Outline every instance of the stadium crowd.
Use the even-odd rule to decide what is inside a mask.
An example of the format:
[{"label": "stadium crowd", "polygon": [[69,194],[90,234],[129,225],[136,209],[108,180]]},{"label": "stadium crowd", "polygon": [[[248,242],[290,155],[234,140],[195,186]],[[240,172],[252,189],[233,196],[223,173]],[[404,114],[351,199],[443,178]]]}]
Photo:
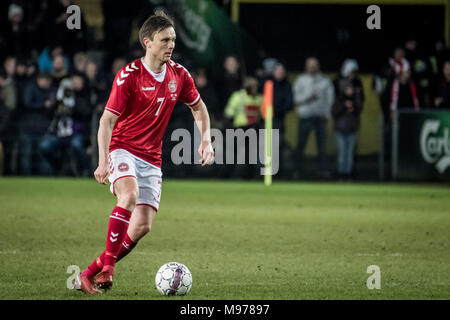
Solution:
[{"label": "stadium crowd", "polygon": [[[68,0],[46,0],[37,2],[15,1],[3,3],[0,38],[0,174],[15,175],[63,175],[90,176],[95,165],[97,120],[108,98],[110,88],[116,72],[128,62],[143,56],[144,52],[138,43],[129,45],[125,42],[109,41],[117,37],[129,37],[131,30],[131,19],[116,19],[117,12],[103,4],[104,26],[104,44],[96,43],[83,18],[81,32],[70,32],[66,26]],[[340,71],[333,79],[321,71],[319,58],[310,56],[304,63],[304,71],[290,83],[282,58],[266,58],[255,74],[248,74],[241,66],[240,57],[231,54],[224,59],[222,77],[212,79],[208,70],[189,66],[199,91],[211,114],[212,126],[223,130],[227,128],[262,128],[261,114],[262,88],[267,79],[274,81],[274,114],[273,127],[280,130],[280,147],[281,175],[300,177],[304,150],[310,131],[315,130],[318,154],[318,176],[329,179],[333,171],[326,154],[326,126],[328,121],[333,121],[337,148],[337,176],[348,179],[354,171],[353,160],[360,115],[363,110],[365,96],[361,80],[358,74],[358,60],[353,58],[346,59],[339,67]],[[443,40],[436,41],[434,48],[419,51],[419,42],[410,38],[405,44],[395,49],[378,74],[373,76],[373,89],[378,94],[387,129],[390,125],[392,111],[403,108],[418,110],[423,108],[450,109],[450,54]],[[286,142],[285,115],[294,109],[299,118],[298,148],[292,151]],[[224,169],[220,176],[252,178],[257,176],[256,166],[235,166]],[[292,162],[294,174],[282,171]],[[183,63],[183,55],[178,58]]]}]

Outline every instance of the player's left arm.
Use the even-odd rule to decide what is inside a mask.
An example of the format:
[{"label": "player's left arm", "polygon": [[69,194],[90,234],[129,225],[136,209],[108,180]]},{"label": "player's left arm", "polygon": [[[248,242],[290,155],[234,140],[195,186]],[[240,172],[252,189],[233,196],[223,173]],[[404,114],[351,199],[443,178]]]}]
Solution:
[{"label": "player's left arm", "polygon": [[210,118],[205,103],[200,99],[198,103],[190,107],[196,124],[201,134],[201,142],[198,151],[201,156],[202,167],[214,161],[214,151],[211,143],[210,124]]}]

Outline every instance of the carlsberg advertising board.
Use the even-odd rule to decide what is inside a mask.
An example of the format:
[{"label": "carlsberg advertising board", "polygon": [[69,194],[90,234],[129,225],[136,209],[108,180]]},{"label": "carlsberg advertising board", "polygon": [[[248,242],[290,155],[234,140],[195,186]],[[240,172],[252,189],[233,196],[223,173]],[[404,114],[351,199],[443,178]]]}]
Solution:
[{"label": "carlsberg advertising board", "polygon": [[398,151],[397,178],[401,179],[422,180],[443,180],[450,181],[450,111],[430,111],[417,112],[411,111],[400,111],[398,117]]}]

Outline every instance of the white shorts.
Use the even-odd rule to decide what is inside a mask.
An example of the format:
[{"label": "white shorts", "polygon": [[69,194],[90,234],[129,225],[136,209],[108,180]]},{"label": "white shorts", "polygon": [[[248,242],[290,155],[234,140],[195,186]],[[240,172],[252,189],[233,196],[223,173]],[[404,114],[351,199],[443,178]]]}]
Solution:
[{"label": "white shorts", "polygon": [[114,183],[118,180],[125,177],[134,177],[136,178],[139,191],[139,195],[137,205],[146,205],[158,210],[161,196],[162,178],[162,174],[161,169],[153,165],[146,161],[135,156],[129,152],[123,149],[116,149],[109,154],[109,159],[110,173],[109,180],[111,184],[110,187],[111,192],[115,195],[114,187]]}]

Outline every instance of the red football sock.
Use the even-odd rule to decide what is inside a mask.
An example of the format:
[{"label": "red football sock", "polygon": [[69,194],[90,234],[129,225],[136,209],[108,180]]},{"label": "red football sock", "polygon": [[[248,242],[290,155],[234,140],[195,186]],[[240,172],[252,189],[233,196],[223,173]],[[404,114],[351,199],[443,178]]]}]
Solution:
[{"label": "red football sock", "polygon": [[102,270],[106,270],[113,271],[114,266],[123,240],[126,235],[126,232],[128,228],[129,222],[131,215],[131,211],[125,209],[118,206],[116,206],[112,212],[109,220],[107,237],[105,254],[104,261],[104,265]]},{"label": "red football sock", "polygon": [[[105,256],[105,251],[104,251],[82,272],[82,276],[87,276],[88,278],[92,278],[100,272],[103,268]],[[123,240],[117,255],[116,263],[127,255],[133,250],[137,243],[132,241],[127,234]]]},{"label": "red football sock", "polygon": [[138,242],[134,242],[129,238],[128,233],[127,233],[124,238],[121,246],[118,253],[116,263],[127,255],[133,250],[137,243]]},{"label": "red football sock", "polygon": [[88,278],[92,278],[96,275],[102,270],[104,263],[105,251],[101,253],[99,257],[98,257],[83,271],[81,275],[83,276],[87,276]]}]

